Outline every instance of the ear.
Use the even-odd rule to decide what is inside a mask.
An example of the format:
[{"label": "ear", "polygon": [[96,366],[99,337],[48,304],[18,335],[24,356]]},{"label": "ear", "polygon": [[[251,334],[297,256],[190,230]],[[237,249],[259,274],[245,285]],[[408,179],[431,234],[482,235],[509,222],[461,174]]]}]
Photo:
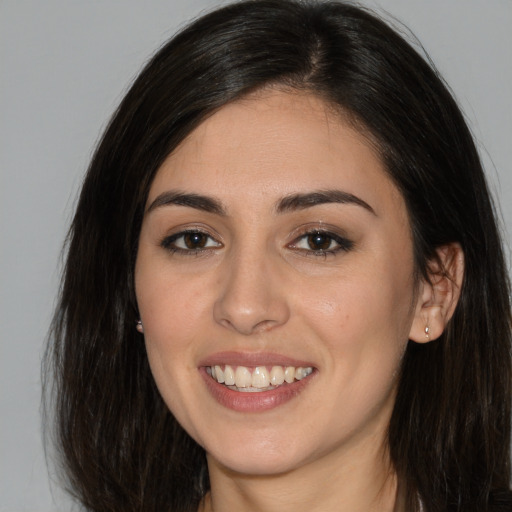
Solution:
[{"label": "ear", "polygon": [[415,308],[415,313],[409,336],[409,339],[419,343],[425,343],[439,338],[453,314],[459,298],[464,274],[464,255],[462,249],[458,243],[452,243],[437,249],[437,257],[428,263],[428,280],[422,279],[418,291]]}]

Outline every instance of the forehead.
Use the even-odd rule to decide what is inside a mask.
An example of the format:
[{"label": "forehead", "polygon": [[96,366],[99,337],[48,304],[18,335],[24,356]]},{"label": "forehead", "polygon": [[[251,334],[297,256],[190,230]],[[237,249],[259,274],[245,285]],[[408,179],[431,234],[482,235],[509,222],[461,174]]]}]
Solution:
[{"label": "forehead", "polygon": [[316,96],[307,93],[264,90],[253,94],[224,106],[200,124],[169,156],[158,171],[150,191],[148,202],[167,189],[177,189],[189,192],[221,196],[227,202],[253,201],[258,202],[286,195],[324,189],[340,189],[374,203],[378,211],[381,203],[392,202],[403,208],[402,198],[386,172],[382,161],[374,146],[342,115]]}]

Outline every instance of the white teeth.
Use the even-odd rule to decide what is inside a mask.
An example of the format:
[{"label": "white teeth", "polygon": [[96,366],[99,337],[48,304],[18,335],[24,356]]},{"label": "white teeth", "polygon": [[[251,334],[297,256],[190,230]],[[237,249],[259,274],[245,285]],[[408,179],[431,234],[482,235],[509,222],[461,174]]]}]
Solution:
[{"label": "white teeth", "polygon": [[285,383],[291,384],[295,381],[299,381],[313,373],[313,367],[293,367],[273,366],[270,371],[265,366],[261,366],[250,368],[243,366],[237,366],[235,371],[229,364],[223,367],[218,365],[207,368],[207,373],[211,375],[213,379],[219,383],[224,384],[232,389],[242,391],[263,391],[272,389]]},{"label": "white teeth", "polygon": [[248,368],[242,366],[238,366],[235,372],[235,385],[239,388],[243,388],[250,387],[252,382],[252,378],[251,373]]},{"label": "white teeth", "polygon": [[293,367],[287,367],[285,370],[284,374],[284,378],[287,383],[292,383],[295,379],[295,368]]},{"label": "white teeth", "polygon": [[217,365],[218,366],[213,367],[212,376],[220,383],[224,383],[225,377],[224,372],[221,368],[221,367]]},{"label": "white teeth", "polygon": [[265,388],[269,386],[270,382],[270,376],[268,370],[264,367],[256,367],[252,374],[252,380],[251,385],[255,388]]},{"label": "white teeth", "polygon": [[227,385],[234,385],[235,383],[235,374],[231,366],[227,365],[226,365],[224,369],[224,383]]},{"label": "white teeth", "polygon": [[274,366],[271,370],[270,375],[270,383],[275,386],[280,385],[284,383],[284,371],[282,367],[278,366]]},{"label": "white teeth", "polygon": [[300,380],[309,375],[312,373],[312,368],[309,367],[305,368],[300,367],[296,369],[295,374],[295,378],[296,380]]}]

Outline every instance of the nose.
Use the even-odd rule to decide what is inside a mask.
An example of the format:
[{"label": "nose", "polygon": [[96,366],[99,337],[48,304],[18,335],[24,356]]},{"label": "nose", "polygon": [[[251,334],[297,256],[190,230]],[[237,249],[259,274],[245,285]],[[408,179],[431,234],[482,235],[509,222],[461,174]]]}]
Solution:
[{"label": "nose", "polygon": [[286,286],[279,271],[279,264],[263,251],[259,253],[247,251],[243,254],[236,254],[224,267],[218,297],[214,305],[214,317],[216,322],[223,326],[243,335],[249,335],[270,330],[286,323],[290,315]]}]

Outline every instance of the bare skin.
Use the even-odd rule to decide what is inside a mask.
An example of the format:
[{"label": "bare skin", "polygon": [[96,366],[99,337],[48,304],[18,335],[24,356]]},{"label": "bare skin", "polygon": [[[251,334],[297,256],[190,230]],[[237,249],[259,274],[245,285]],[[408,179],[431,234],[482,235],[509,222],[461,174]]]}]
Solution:
[{"label": "bare skin", "polygon": [[[200,505],[199,511],[290,512],[402,512],[396,478],[388,457],[386,434],[394,402],[399,367],[409,339],[424,343],[439,336],[453,311],[456,296],[445,279],[432,285],[415,281],[411,233],[405,202],[388,176],[376,151],[361,134],[319,99],[307,94],[267,90],[223,107],[196,128],[164,162],[151,187],[141,232],[135,274],[136,290],[150,366],[161,395],[181,425],[207,452],[211,491]],[[265,360],[265,365],[284,365],[283,360],[297,360],[313,371],[303,380],[289,384],[298,391],[287,395],[268,391],[269,401],[263,407],[257,391],[251,395],[213,380],[210,368],[228,354],[233,365],[245,366],[250,358]],[[243,411],[237,397],[246,399]]]}]

